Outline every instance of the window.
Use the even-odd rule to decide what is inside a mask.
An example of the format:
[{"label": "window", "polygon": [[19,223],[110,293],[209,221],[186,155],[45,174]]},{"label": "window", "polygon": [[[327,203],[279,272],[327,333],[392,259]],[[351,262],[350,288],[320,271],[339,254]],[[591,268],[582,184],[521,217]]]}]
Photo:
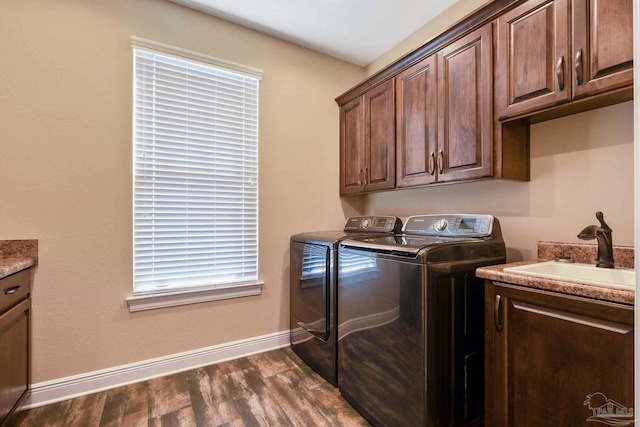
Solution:
[{"label": "window", "polygon": [[258,204],[257,180],[258,176],[258,87],[261,71],[139,39],[133,39],[134,67],[134,210],[133,214],[134,254],[134,296],[172,292],[180,292],[207,289],[227,289],[257,284]]}]

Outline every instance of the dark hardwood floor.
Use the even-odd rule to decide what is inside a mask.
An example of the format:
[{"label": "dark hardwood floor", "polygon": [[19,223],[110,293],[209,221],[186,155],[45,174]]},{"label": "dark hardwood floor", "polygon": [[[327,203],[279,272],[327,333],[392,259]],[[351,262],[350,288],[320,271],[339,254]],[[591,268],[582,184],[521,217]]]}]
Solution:
[{"label": "dark hardwood floor", "polygon": [[234,360],[117,388],[106,391],[24,411],[15,415],[8,425],[18,427],[77,427],[108,426],[145,427],[280,426],[298,426],[302,427],[323,426],[370,426],[341,396],[339,391],[314,372],[287,347]]}]

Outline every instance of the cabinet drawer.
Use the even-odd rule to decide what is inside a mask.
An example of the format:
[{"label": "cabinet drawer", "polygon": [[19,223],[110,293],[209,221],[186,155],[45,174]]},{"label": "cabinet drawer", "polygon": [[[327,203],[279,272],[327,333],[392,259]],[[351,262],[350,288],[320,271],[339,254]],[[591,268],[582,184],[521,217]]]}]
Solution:
[{"label": "cabinet drawer", "polygon": [[30,291],[30,285],[31,281],[30,279],[31,273],[30,269],[26,269],[1,279],[0,280],[0,313],[2,313],[8,309],[13,305],[28,295]]}]

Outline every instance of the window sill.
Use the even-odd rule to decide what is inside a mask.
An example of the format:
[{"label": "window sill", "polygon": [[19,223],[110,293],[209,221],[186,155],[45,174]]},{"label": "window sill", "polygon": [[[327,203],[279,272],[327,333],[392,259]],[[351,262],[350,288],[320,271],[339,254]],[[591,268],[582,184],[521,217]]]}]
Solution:
[{"label": "window sill", "polygon": [[127,297],[126,299],[130,312],[135,312],[197,303],[242,297],[260,295],[264,284],[262,281],[253,283],[224,287],[220,287],[187,291],[181,291],[143,295]]}]

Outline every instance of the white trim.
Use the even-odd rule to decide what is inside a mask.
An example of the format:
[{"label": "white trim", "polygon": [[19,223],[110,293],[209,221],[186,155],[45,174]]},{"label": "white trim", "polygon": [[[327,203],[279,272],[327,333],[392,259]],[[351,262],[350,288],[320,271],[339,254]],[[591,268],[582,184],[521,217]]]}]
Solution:
[{"label": "white trim", "polygon": [[22,409],[29,409],[125,385],[196,368],[288,346],[289,342],[289,330],[199,349],[91,372],[44,382],[33,384],[30,395]]},{"label": "white trim", "polygon": [[130,313],[133,312],[163,308],[218,300],[261,295],[264,282],[253,283],[211,288],[195,289],[191,290],[162,293],[130,296],[126,298]]},{"label": "white trim", "polygon": [[246,76],[254,78],[258,80],[262,80],[263,71],[260,69],[214,57],[161,43],[134,36],[131,36],[131,40],[132,46],[139,49],[171,56],[180,59],[189,58],[189,59],[203,64],[212,66],[230,71],[243,74]]}]

